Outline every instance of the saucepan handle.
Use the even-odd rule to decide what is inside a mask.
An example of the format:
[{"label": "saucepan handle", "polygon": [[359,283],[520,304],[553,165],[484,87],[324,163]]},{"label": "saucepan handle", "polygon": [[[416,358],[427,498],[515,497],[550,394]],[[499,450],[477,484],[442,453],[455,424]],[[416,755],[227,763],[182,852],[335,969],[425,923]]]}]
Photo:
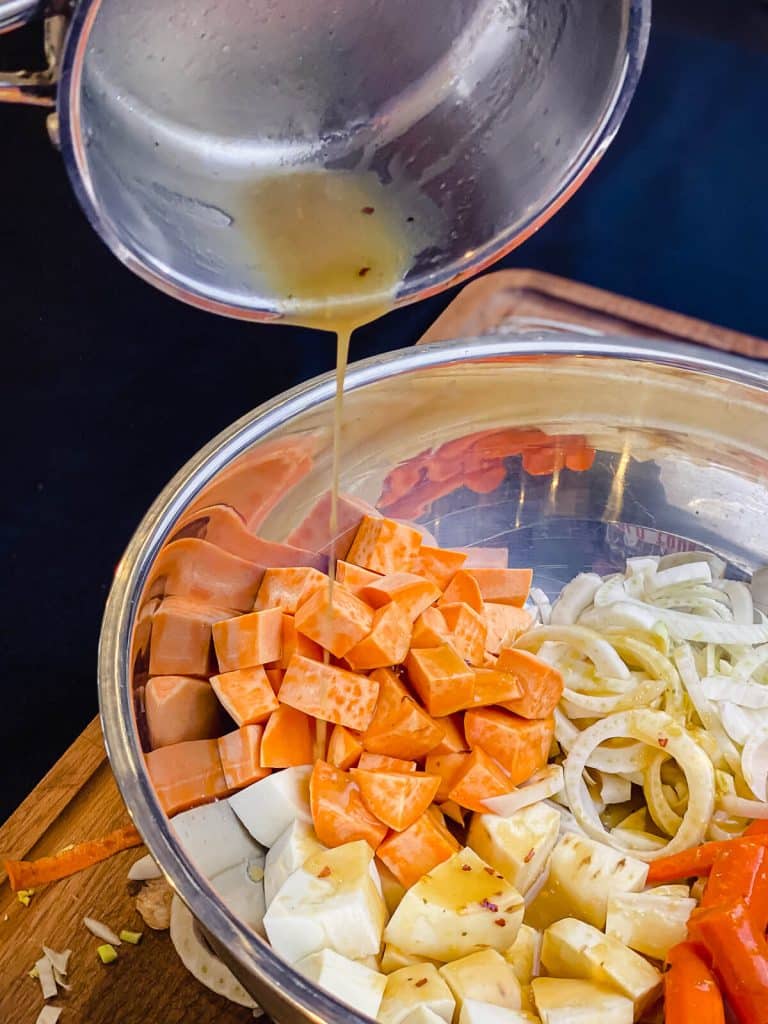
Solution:
[{"label": "saucepan handle", "polygon": [[60,54],[62,50],[67,29],[70,5],[69,0],[0,0],[0,33],[8,32],[38,18],[44,19],[44,47],[47,67],[43,70],[37,71],[0,72],[0,102],[8,102],[30,104],[46,107],[55,107]]}]

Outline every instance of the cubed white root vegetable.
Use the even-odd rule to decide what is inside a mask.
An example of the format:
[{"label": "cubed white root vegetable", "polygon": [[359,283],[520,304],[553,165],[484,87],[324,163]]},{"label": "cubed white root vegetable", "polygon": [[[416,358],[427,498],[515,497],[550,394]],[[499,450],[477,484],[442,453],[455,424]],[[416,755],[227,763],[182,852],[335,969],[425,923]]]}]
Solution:
[{"label": "cubed white root vegetable", "polygon": [[273,899],[264,918],[264,929],[275,951],[291,964],[326,947],[352,959],[379,954],[386,913],[384,901],[371,877],[370,868],[373,851],[363,840],[314,854],[286,880]]},{"label": "cubed white root vegetable", "polygon": [[691,895],[691,887],[686,884],[666,884],[668,885],[654,886],[643,890],[644,893],[656,896],[687,897]]},{"label": "cubed white root vegetable", "polygon": [[450,989],[433,964],[427,963],[419,963],[399,969],[388,976],[378,1016],[379,1024],[400,1024],[415,1009],[421,1006],[428,1008],[448,1024],[452,1021],[455,1008],[455,1001]]},{"label": "cubed white root vegetable", "polygon": [[227,967],[210,949],[198,932],[192,914],[178,897],[174,896],[171,903],[170,936],[177,953],[187,970],[205,986],[214,992],[238,1004],[260,1012],[260,1008]]},{"label": "cubed white root vegetable", "polygon": [[128,872],[128,879],[131,881],[146,881],[162,877],[162,872],[151,855],[148,854],[143,856],[132,865]]},{"label": "cubed white root vegetable", "polygon": [[288,768],[275,772],[249,786],[228,798],[229,803],[247,830],[258,842],[269,848],[296,818],[310,823],[309,793],[310,765]]},{"label": "cubed white root vegetable", "polygon": [[444,1024],[443,1018],[426,1006],[419,1006],[412,1010],[402,1019],[401,1024]]},{"label": "cubed white root vegetable", "polygon": [[189,856],[193,859],[201,872],[209,879],[234,866],[263,853],[240,822],[227,800],[218,801],[177,814],[171,820],[172,827]]},{"label": "cubed white root vegetable", "polygon": [[504,951],[514,942],[522,919],[524,904],[518,892],[503,876],[466,847],[435,868],[407,891],[385,930],[384,938],[405,952],[447,962],[486,947]]},{"label": "cubed white root vegetable", "polygon": [[504,952],[504,957],[512,967],[521,985],[526,986],[530,984],[534,977],[538,976],[540,969],[540,959],[542,936],[540,932],[525,924],[521,924],[515,943]]},{"label": "cubed white root vegetable", "polygon": [[606,986],[589,981],[554,978],[537,978],[532,983],[534,1001],[542,1024],[633,1024],[633,1002]]},{"label": "cubed white root vegetable", "polygon": [[438,966],[442,966],[442,962],[406,953],[394,945],[388,943],[384,945],[384,949],[381,959],[381,969],[384,973],[389,974],[403,967],[425,962],[431,962]]},{"label": "cubed white root vegetable", "polygon": [[538,1018],[532,1014],[525,1011],[512,1009],[473,999],[466,999],[462,1006],[459,1018],[459,1024],[537,1024]]},{"label": "cubed white root vegetable", "polygon": [[295,964],[296,969],[315,984],[349,1006],[361,1013],[374,1018],[378,1012],[387,979],[384,975],[360,963],[349,959],[329,949],[325,949],[301,959]]},{"label": "cubed white root vegetable", "polygon": [[211,877],[210,883],[227,907],[252,929],[263,935],[263,919],[266,907],[263,881],[255,881],[251,873],[247,862],[243,861]]},{"label": "cubed white root vegetable", "polygon": [[405,888],[399,881],[391,871],[383,862],[376,858],[374,863],[378,871],[383,895],[389,915],[393,914],[405,893]]},{"label": "cubed white root vegetable", "polygon": [[265,904],[270,905],[274,897],[289,876],[301,867],[310,856],[325,849],[318,839],[311,824],[302,820],[294,820],[280,835],[266,854],[264,869]]},{"label": "cubed white root vegetable", "polygon": [[[448,985],[456,1001],[459,1013],[465,1000],[469,999],[517,1010],[521,1008],[521,986],[512,967],[499,952],[491,949],[479,951],[445,965],[438,971]],[[454,1020],[459,1019],[456,1013]]]},{"label": "cubed white root vegetable", "polygon": [[550,976],[588,980],[607,985],[633,1001],[635,1020],[660,995],[663,976],[645,959],[614,937],[605,935],[595,927],[570,917],[557,922],[544,932],[541,955],[542,965]]},{"label": "cubed white root vegetable", "polygon": [[381,967],[380,958],[375,955],[369,955],[364,957],[356,958],[354,962],[361,964],[371,970],[379,972],[381,971]]},{"label": "cubed white root vegetable", "polygon": [[507,817],[501,817],[495,814],[473,814],[466,842],[476,853],[503,875],[520,893],[525,894],[544,868],[557,840],[561,817],[555,809],[541,802],[524,808]]},{"label": "cubed white root vegetable", "polygon": [[608,899],[616,893],[639,891],[644,887],[648,871],[647,864],[586,837],[568,832],[559,840],[551,854],[547,881],[526,910],[525,923],[542,930],[561,918],[573,916],[602,929],[605,925]]},{"label": "cubed white root vegetable", "polygon": [[698,902],[687,896],[659,895],[657,889],[639,893],[616,894],[608,901],[606,934],[615,938],[637,952],[658,960],[664,960],[669,949],[674,945],[685,940],[687,936],[687,922]]}]

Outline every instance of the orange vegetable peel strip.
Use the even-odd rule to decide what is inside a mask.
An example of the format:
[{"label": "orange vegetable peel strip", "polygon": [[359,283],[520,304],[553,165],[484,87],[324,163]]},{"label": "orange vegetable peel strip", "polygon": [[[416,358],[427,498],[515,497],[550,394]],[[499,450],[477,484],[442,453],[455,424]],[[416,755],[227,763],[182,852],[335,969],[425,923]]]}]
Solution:
[{"label": "orange vegetable peel strip", "polygon": [[58,854],[31,861],[4,860],[4,865],[12,891],[16,892],[65,878],[109,858],[119,852],[142,845],[143,840],[136,829],[129,825],[116,830],[99,839],[82,842]]}]

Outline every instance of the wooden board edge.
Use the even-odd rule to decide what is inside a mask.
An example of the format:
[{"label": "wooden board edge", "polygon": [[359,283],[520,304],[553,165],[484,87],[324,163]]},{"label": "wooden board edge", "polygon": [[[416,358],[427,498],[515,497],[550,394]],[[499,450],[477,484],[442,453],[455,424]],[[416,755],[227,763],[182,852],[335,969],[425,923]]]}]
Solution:
[{"label": "wooden board edge", "polygon": [[[95,717],[0,828],[0,854],[23,858],[35,845],[105,761],[107,756],[104,746],[99,718]],[[0,882],[5,881],[6,873],[0,867]]]}]

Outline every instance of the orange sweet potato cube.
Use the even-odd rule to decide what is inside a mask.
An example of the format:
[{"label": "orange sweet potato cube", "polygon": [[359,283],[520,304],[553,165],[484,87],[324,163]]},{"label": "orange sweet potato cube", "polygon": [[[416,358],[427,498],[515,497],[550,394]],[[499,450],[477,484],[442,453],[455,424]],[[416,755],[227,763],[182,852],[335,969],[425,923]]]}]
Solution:
[{"label": "orange sweet potato cube", "polygon": [[363,751],[359,759],[357,767],[364,770],[375,771],[410,773],[417,771],[417,765],[416,761],[402,759],[381,754],[375,754],[367,751]]},{"label": "orange sweet potato cube", "polygon": [[460,570],[467,559],[466,553],[447,549],[437,548],[422,544],[411,566],[411,571],[430,580],[443,590],[447,587],[454,575]]},{"label": "orange sweet potato cube", "polygon": [[360,734],[351,731],[340,725],[334,725],[328,745],[327,760],[331,765],[342,770],[346,770],[357,764],[363,750]]},{"label": "orange sweet potato cube", "polygon": [[369,670],[399,664],[404,660],[410,647],[412,627],[411,623],[398,604],[393,602],[380,608],[374,613],[371,632],[346,653],[345,660],[353,670]]},{"label": "orange sweet potato cube", "polygon": [[278,700],[265,670],[261,665],[223,673],[211,677],[210,683],[221,704],[239,726],[262,723],[278,706]]},{"label": "orange sweet potato cube", "polygon": [[260,762],[262,766],[275,769],[306,765],[311,765],[314,761],[315,720],[304,713],[282,703],[271,715],[266,723],[261,743]]},{"label": "orange sweet potato cube", "polygon": [[449,793],[449,799],[467,809],[481,813],[487,813],[488,809],[483,802],[487,799],[510,792],[515,786],[502,769],[482,748],[476,747],[467,757]]},{"label": "orange sweet potato cube", "polygon": [[310,806],[314,828],[320,842],[329,847],[334,847],[358,840],[365,840],[375,851],[386,834],[388,828],[370,813],[363,802],[358,785],[350,775],[319,759],[314,765],[310,781]]},{"label": "orange sweet potato cube", "polygon": [[336,581],[344,585],[346,589],[360,597],[360,590],[369,584],[375,582],[380,578],[380,574],[373,572],[341,559],[336,562]]},{"label": "orange sweet potato cube", "polygon": [[545,718],[553,713],[563,693],[564,681],[560,672],[529,652],[512,648],[502,650],[497,663],[497,668],[515,675],[520,685],[520,693],[515,696],[495,701],[507,709],[525,718]]},{"label": "orange sweet potato cube", "polygon": [[222,714],[216,695],[208,682],[194,677],[173,675],[169,676],[154,676],[147,683],[144,694],[146,720],[151,747],[155,748],[192,740],[214,738],[220,730]]},{"label": "orange sweet potato cube", "polygon": [[459,712],[434,720],[444,733],[441,742],[429,753],[441,754],[461,752],[468,752],[470,748],[464,733],[463,722],[463,713]]},{"label": "orange sweet potato cube", "polygon": [[161,806],[169,816],[227,795],[229,791],[221,764],[216,738],[183,742],[159,748],[145,755],[146,767]]},{"label": "orange sweet potato cube", "polygon": [[165,597],[152,617],[149,671],[151,675],[177,675],[208,676],[210,667],[212,626],[215,622],[232,617],[235,612],[195,603],[181,597]]},{"label": "orange sweet potato cube", "polygon": [[430,808],[403,832],[391,832],[378,848],[377,855],[405,888],[409,888],[439,864],[448,859],[460,849],[459,844],[447,829],[441,813],[435,808]]},{"label": "orange sweet potato cube", "polygon": [[523,688],[517,676],[507,671],[501,671],[497,665],[491,668],[481,667],[475,669],[475,681],[472,706],[477,707],[501,704],[506,701],[516,700],[522,696]]},{"label": "orange sweet potato cube", "polygon": [[270,568],[265,571],[254,605],[255,610],[259,610],[279,608],[289,614],[294,614],[300,602],[310,596],[315,590],[328,587],[328,577],[318,569],[309,567],[290,567],[286,568]]},{"label": "orange sweet potato cube", "polygon": [[472,568],[468,569],[477,581],[484,601],[511,605],[519,607],[523,606],[527,598],[532,580],[532,570],[516,568]]},{"label": "orange sweet potato cube", "polygon": [[428,607],[414,622],[411,646],[419,648],[437,647],[446,642],[450,639],[448,626],[442,613],[438,607]]},{"label": "orange sweet potato cube", "polygon": [[216,655],[220,672],[229,672],[275,661],[280,658],[282,641],[282,612],[278,608],[258,611],[223,620],[213,624],[212,631]]},{"label": "orange sweet potato cube", "polygon": [[281,654],[279,659],[275,662],[274,667],[282,669],[286,669],[293,655],[297,653],[305,657],[315,660],[323,660],[323,651],[319,644],[303,634],[298,632],[295,625],[295,616],[283,612],[281,634]]},{"label": "orange sweet potato cube", "polygon": [[440,601],[440,605],[464,603],[479,614],[483,614],[483,600],[478,582],[470,570],[459,570],[454,576],[446,588]]},{"label": "orange sweet potato cube", "polygon": [[422,649],[412,648],[405,662],[409,678],[411,682],[431,716],[445,716],[466,706],[472,699],[474,683],[474,671],[466,665],[453,646],[443,643],[440,647]]},{"label": "orange sweet potato cube", "polygon": [[279,697],[280,702],[326,722],[342,725],[351,730],[361,731],[367,728],[373,718],[379,692],[379,684],[375,679],[336,667],[295,655],[286,671],[281,687]]},{"label": "orange sweet potato cube", "polygon": [[437,747],[444,735],[444,731],[413,698],[394,672],[387,669],[378,669],[372,673],[370,678],[379,683],[379,694],[373,719],[363,736],[363,745],[368,752],[406,759],[417,759]]},{"label": "orange sweet potato cube", "polygon": [[[528,780],[533,773],[547,764],[554,731],[554,718],[527,719],[498,708],[480,708],[467,711],[464,718],[466,737],[472,749],[480,748],[498,762],[509,776],[510,786],[520,785]],[[461,803],[456,797],[451,797]]]},{"label": "orange sweet potato cube", "polygon": [[486,602],[484,610],[487,628],[486,645],[486,650],[493,655],[498,655],[505,644],[512,644],[533,625],[533,618],[525,609],[510,605],[499,604],[492,602]]},{"label": "orange sweet potato cube", "polygon": [[397,572],[380,578],[361,589],[360,595],[371,607],[378,608],[391,602],[397,603],[410,622],[414,622],[422,612],[440,598],[442,592],[435,584],[425,578],[409,572]]},{"label": "orange sweet potato cube", "polygon": [[228,789],[232,791],[242,788],[270,774],[271,768],[261,767],[260,752],[263,729],[262,725],[247,725],[218,738],[218,749],[224,775]]},{"label": "orange sweet potato cube", "polygon": [[435,799],[440,803],[449,799],[449,794],[462,772],[470,753],[465,753],[450,753],[440,754],[432,753],[427,756],[425,762],[425,771],[430,774],[439,776],[441,780],[440,786],[437,791]]},{"label": "orange sweet potato cube", "polygon": [[295,616],[295,627],[298,632],[310,638],[338,658],[344,657],[350,649],[370,633],[373,625],[373,612],[370,606],[347,590],[340,584],[335,584],[331,598],[328,587],[320,589],[300,605]]},{"label": "orange sweet potato cube", "polygon": [[371,571],[386,574],[409,570],[422,544],[422,536],[419,531],[390,519],[368,515],[363,517],[347,556],[348,561]]},{"label": "orange sweet potato cube", "polygon": [[454,648],[463,659],[474,666],[482,666],[484,659],[487,630],[484,617],[468,605],[463,603],[442,604],[441,609],[450,633],[450,640]]}]

